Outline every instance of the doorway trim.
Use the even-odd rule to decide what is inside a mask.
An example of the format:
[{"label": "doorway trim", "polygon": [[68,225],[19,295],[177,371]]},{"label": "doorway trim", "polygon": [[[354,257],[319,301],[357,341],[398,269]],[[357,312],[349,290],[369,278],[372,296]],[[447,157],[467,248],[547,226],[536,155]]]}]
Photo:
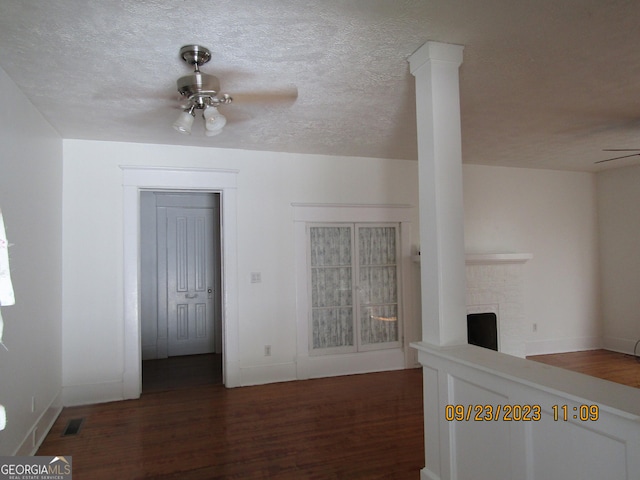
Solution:
[{"label": "doorway trim", "polygon": [[237,249],[237,170],[132,166],[120,166],[123,172],[123,259],[124,340],[123,399],[139,398],[142,391],[140,296],[140,190],[191,191],[221,193],[221,231],[223,366],[223,381],[226,387],[240,386],[239,348]]}]

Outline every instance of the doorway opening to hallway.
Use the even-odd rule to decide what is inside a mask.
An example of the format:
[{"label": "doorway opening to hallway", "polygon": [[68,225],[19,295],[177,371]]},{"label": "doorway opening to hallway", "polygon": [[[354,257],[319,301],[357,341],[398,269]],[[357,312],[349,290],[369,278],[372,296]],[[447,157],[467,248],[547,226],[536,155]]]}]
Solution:
[{"label": "doorway opening to hallway", "polygon": [[222,362],[223,350],[221,276],[221,194],[212,192],[164,191],[140,191],[140,301],[142,368],[142,392],[146,393],[209,384],[223,384]]}]

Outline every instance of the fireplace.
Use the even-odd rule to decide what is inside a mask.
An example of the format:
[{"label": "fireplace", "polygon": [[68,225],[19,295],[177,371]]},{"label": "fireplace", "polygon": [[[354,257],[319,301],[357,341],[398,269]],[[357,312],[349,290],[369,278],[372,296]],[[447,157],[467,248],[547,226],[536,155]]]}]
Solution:
[{"label": "fireplace", "polygon": [[488,254],[472,255],[468,254],[466,260],[468,343],[520,357],[526,357],[526,325],[523,296],[523,264],[533,257],[529,254]]},{"label": "fireplace", "polygon": [[474,345],[498,351],[497,315],[491,311],[487,313],[475,313],[467,315],[467,337],[468,343]]}]

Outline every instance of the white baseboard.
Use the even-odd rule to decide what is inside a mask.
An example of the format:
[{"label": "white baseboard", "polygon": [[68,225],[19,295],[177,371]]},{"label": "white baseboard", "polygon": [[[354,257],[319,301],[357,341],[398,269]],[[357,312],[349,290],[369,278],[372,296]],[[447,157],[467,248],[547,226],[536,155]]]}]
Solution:
[{"label": "white baseboard", "polygon": [[[355,354],[331,355],[312,357],[298,357],[297,362],[247,366],[238,367],[239,378],[233,375],[229,365],[225,367],[225,384],[228,388],[281,382],[304,379],[356,374],[405,369],[405,357],[403,349],[389,349]],[[63,387],[62,396],[63,406],[75,406],[124,400],[123,381],[114,381],[95,384],[71,385]]]},{"label": "white baseboard", "polygon": [[37,451],[60,414],[62,410],[61,392],[59,391],[31,428],[24,439],[13,454],[13,456],[33,456]]},{"label": "white baseboard", "polygon": [[72,385],[63,387],[62,398],[64,407],[103,403],[113,401],[124,400],[123,389],[123,381],[114,381],[95,384]]},{"label": "white baseboard", "polygon": [[578,351],[591,350],[603,348],[603,343],[601,337],[574,337],[576,338],[555,339],[551,339],[536,341],[528,341],[525,346],[526,356],[569,352]]},{"label": "white baseboard", "polygon": [[242,386],[255,385],[305,379],[358,374],[394,370],[400,370],[405,368],[405,357],[403,349],[390,349],[350,354],[311,356],[298,356],[295,363],[286,363],[240,367]]},{"label": "white baseboard", "polygon": [[373,351],[347,354],[310,356],[304,355],[299,355],[297,359],[298,379],[316,378],[336,376],[368,373],[393,370],[400,370],[405,368],[405,357],[403,349],[388,349]]},{"label": "white baseboard", "polygon": [[296,380],[296,370],[295,363],[280,363],[278,364],[259,365],[255,366],[240,367],[241,386],[258,385]]},{"label": "white baseboard", "polygon": [[[603,348],[609,350],[627,354],[633,355],[635,346],[638,339],[629,339],[613,337],[606,337],[605,335],[603,342]],[[637,353],[640,355],[640,346],[639,344]]]}]

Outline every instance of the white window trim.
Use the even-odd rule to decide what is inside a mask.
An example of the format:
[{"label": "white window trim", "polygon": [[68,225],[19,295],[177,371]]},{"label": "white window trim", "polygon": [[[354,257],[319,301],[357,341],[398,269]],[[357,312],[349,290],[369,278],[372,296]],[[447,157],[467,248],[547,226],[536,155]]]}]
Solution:
[{"label": "white window trim", "polygon": [[416,210],[410,205],[315,204],[303,203],[293,203],[295,248],[297,341],[297,375],[299,379],[407,368],[414,366],[414,356],[408,347],[408,341],[402,339],[400,347],[378,350],[336,355],[310,355],[309,346],[309,322],[310,300],[308,294],[307,269],[307,223],[400,223],[401,278],[399,280],[404,320],[402,332],[413,330],[413,325],[418,319],[413,318],[411,279],[410,273],[412,268],[411,251],[412,228]]}]

